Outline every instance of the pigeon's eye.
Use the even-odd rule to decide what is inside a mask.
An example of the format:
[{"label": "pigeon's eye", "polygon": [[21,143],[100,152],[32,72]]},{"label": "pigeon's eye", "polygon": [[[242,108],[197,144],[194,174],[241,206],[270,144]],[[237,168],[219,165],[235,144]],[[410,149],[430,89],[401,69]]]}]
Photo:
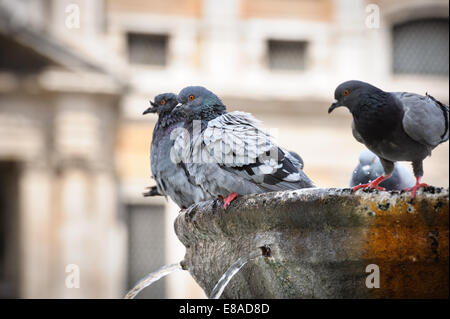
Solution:
[{"label": "pigeon's eye", "polygon": [[162,105],[165,105],[166,104],[166,100],[164,99],[160,101],[161,106]]},{"label": "pigeon's eye", "polygon": [[190,100],[188,101],[192,101],[196,98],[195,97],[194,95],[189,95],[188,99]]},{"label": "pigeon's eye", "polygon": [[348,89],[344,91],[343,94],[345,96],[347,96],[350,92]]}]

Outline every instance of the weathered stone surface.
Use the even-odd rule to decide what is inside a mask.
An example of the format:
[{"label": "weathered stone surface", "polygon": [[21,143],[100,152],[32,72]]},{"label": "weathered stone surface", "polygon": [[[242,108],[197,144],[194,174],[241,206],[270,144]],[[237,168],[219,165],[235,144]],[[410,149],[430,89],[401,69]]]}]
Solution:
[{"label": "weathered stone surface", "polygon": [[[196,204],[178,216],[175,222],[175,232],[187,249],[183,265],[208,295],[221,276],[236,259],[263,245],[271,246],[271,257],[252,260],[242,268],[225,289],[222,298],[448,298],[449,250],[449,189],[431,188],[425,192],[418,192],[413,202],[410,193],[396,192],[367,192],[362,190],[352,194],[349,189],[308,189],[244,196],[237,198],[225,212],[218,200]],[[380,272],[380,288],[366,288],[366,267],[370,264],[378,265]]]}]

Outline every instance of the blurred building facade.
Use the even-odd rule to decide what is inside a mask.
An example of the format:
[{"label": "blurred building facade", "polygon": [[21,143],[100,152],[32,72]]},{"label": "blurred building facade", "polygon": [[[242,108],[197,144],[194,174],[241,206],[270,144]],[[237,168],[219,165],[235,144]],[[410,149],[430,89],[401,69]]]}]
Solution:
[{"label": "blurred building facade", "polygon": [[[305,162],[305,171],[319,187],[346,187],[362,146],[351,137],[349,114],[344,109],[329,117],[326,111],[333,98],[334,88],[345,80],[360,79],[390,91],[402,90],[432,95],[448,104],[449,84],[448,1],[328,0],[53,0],[0,0],[0,297],[47,298],[119,298],[141,277],[163,265],[180,261],[185,251],[173,232],[173,221],[179,211],[173,203],[162,198],[142,198],[145,186],[153,185],[148,159],[152,132],[156,117],[140,115],[155,95],[164,92],[176,92],[188,85],[203,85],[218,94],[230,109],[248,111],[261,119],[280,144],[301,154]],[[196,298],[205,296],[188,274],[177,273],[150,287],[142,297]],[[433,157],[425,161],[425,182],[448,187],[448,147],[447,143],[435,150]],[[78,288],[67,282],[74,268],[79,269],[80,283]]]}]

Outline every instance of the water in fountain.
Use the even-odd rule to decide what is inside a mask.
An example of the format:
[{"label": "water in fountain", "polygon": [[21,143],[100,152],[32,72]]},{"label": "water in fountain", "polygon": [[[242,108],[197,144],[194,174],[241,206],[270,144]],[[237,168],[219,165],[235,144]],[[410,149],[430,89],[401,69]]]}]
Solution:
[{"label": "water in fountain", "polygon": [[254,251],[250,252],[247,256],[243,256],[237,259],[237,261],[232,264],[222,276],[217,283],[213,289],[210,295],[209,299],[219,299],[223,292],[225,288],[231,280],[236,273],[238,273],[241,268],[249,261],[257,258],[261,256],[268,257],[270,256],[270,247],[266,246],[263,246]]},{"label": "water in fountain", "polygon": [[179,262],[174,264],[166,265],[162,267],[156,271],[149,274],[137,283],[126,295],[123,299],[134,299],[138,295],[140,291],[162,278],[171,273],[183,269]]}]

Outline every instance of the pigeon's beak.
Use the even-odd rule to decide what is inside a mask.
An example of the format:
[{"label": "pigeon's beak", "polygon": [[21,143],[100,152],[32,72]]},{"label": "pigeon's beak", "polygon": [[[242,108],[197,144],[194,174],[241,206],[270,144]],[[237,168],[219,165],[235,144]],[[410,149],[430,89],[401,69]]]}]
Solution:
[{"label": "pigeon's beak", "polygon": [[336,108],[342,106],[339,102],[339,101],[335,99],[333,103],[331,105],[328,110],[328,114],[329,114]]},{"label": "pigeon's beak", "polygon": [[157,105],[154,102],[150,101],[151,106],[144,111],[143,114],[144,115],[150,113],[156,113],[158,108],[157,109]]}]

